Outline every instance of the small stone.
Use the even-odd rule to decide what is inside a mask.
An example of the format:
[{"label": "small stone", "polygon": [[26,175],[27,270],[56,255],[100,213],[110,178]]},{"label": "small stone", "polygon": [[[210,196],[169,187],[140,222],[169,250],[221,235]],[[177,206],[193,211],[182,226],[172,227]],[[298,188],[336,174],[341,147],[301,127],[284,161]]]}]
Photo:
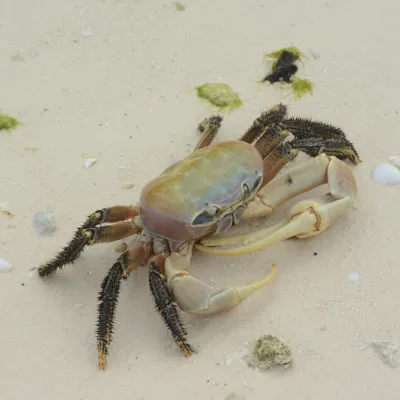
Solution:
[{"label": "small stone", "polygon": [[39,235],[51,235],[55,230],[56,229],[53,214],[52,214],[48,212],[39,211],[34,214],[34,228]]},{"label": "small stone", "polygon": [[3,259],[0,258],[0,272],[8,272],[12,269],[12,265],[7,261]]},{"label": "small stone", "polygon": [[283,343],[277,338],[271,335],[264,335],[259,338],[255,344],[251,357],[248,361],[249,366],[258,368],[261,370],[267,370],[276,366],[282,366],[287,367],[291,364],[292,358],[292,353],[291,349],[287,345]]}]

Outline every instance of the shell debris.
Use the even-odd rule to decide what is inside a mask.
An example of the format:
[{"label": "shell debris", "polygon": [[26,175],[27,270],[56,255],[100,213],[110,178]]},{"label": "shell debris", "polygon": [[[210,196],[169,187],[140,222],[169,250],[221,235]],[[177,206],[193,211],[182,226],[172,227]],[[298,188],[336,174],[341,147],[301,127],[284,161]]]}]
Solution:
[{"label": "shell debris", "polygon": [[388,163],[378,163],[373,170],[371,176],[372,180],[378,183],[384,183],[390,185],[395,185],[400,184],[400,170],[393,165]]},{"label": "shell debris", "polygon": [[0,272],[4,272],[2,273],[8,272],[12,269],[12,265],[7,261],[3,259],[0,258]]},{"label": "shell debris", "polygon": [[84,160],[83,164],[86,169],[87,169],[94,165],[97,161],[97,159],[93,158],[88,158]]}]

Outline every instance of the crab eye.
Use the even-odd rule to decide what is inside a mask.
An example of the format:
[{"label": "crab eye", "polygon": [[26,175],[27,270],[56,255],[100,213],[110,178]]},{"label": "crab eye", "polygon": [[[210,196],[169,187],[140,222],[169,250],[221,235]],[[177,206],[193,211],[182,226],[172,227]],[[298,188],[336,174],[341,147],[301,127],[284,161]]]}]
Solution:
[{"label": "crab eye", "polygon": [[215,222],[215,213],[214,211],[214,215],[210,214],[207,210],[204,210],[200,213],[193,219],[192,224],[193,225],[200,225],[209,224]]}]

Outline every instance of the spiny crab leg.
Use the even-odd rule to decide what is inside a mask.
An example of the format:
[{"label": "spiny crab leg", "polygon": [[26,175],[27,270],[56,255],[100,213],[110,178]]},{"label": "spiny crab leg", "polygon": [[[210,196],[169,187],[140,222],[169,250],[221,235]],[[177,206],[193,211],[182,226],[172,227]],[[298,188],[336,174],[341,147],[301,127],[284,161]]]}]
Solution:
[{"label": "spiny crab leg", "polygon": [[188,274],[193,243],[191,243],[183,252],[170,254],[165,261],[165,272],[168,287],[173,294],[174,299],[180,309],[193,315],[202,316],[209,316],[233,307],[256,290],[260,289],[273,279],[276,272],[276,267],[274,264],[271,271],[264,279],[250,283],[246,285],[235,287],[227,287],[218,291],[212,287],[192,276]]},{"label": "spiny crab leg", "polygon": [[[330,194],[316,201],[306,200],[299,202],[292,207],[286,221],[260,231],[234,237],[206,239],[195,245],[198,250],[215,255],[241,255],[262,250],[276,243],[293,237],[304,238],[314,236],[324,231],[338,219],[344,216],[348,209],[353,206],[357,196],[357,185],[350,168],[343,162],[334,157],[329,157],[325,155],[320,155],[328,161],[327,167],[320,176],[321,184],[328,183],[331,190]],[[309,181],[314,183],[318,181],[317,176],[314,172],[308,182],[304,180],[305,188],[309,187]],[[225,244],[235,244],[240,246],[233,248],[219,248]]]}]

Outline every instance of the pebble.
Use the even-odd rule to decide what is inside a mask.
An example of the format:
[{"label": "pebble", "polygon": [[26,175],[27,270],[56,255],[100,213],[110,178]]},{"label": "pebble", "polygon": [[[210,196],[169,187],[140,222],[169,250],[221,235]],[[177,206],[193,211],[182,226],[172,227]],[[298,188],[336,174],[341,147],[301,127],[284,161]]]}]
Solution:
[{"label": "pebble", "polygon": [[389,185],[393,185],[400,184],[400,170],[395,167],[394,165],[386,163],[379,163],[373,170],[371,176],[373,181],[380,183],[385,183]]},{"label": "pebble", "polygon": [[8,272],[12,269],[12,265],[7,261],[3,259],[0,258],[0,272]]},{"label": "pebble", "polygon": [[34,214],[34,228],[36,232],[40,235],[50,235],[54,232],[56,228],[55,226],[54,217],[52,213],[41,211],[39,211]]}]

